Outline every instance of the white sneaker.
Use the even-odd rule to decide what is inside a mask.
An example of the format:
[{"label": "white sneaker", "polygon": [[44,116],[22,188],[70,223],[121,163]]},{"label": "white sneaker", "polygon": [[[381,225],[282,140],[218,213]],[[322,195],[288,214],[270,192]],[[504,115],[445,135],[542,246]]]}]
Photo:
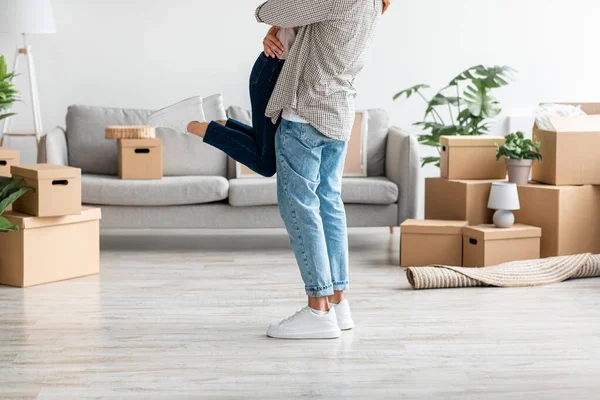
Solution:
[{"label": "white sneaker", "polygon": [[332,339],[339,338],[341,334],[341,330],[338,326],[335,309],[331,307],[329,312],[325,314],[317,314],[311,308],[307,306],[292,316],[276,324],[271,325],[268,329],[267,336],[274,338],[285,339]]},{"label": "white sneaker", "polygon": [[178,132],[188,134],[187,128],[190,122],[196,121],[199,122],[206,122],[206,120],[203,109],[203,101],[202,97],[197,96],[182,101],[152,113],[147,120],[147,125],[157,128],[160,127],[172,129]]},{"label": "white sneaker", "polygon": [[203,99],[203,107],[205,116],[207,121],[216,121],[220,120],[224,121],[228,119],[227,118],[226,111],[223,104],[223,98],[221,94],[217,94]]},{"label": "white sneaker", "polygon": [[351,312],[348,300],[344,300],[337,304],[330,303],[330,306],[336,310],[337,321],[339,326],[341,330],[350,330],[354,328],[354,322],[351,315]]}]

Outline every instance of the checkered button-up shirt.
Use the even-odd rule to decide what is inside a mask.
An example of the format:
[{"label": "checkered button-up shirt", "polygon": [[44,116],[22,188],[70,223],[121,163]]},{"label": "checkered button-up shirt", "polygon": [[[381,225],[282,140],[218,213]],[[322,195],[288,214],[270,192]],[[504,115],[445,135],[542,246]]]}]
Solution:
[{"label": "checkered button-up shirt", "polygon": [[284,108],[291,107],[303,118],[323,134],[333,139],[348,140],[351,132],[355,117],[355,103],[356,91],[354,87],[354,79],[364,66],[364,59],[382,9],[382,0],[269,0],[256,9],[257,21],[284,28],[299,27],[297,37],[291,49],[267,108],[266,115],[276,121]]}]

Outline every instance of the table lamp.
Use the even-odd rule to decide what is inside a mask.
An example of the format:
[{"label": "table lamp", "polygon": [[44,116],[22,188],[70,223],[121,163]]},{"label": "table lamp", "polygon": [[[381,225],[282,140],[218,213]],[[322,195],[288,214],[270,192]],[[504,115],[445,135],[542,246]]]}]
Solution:
[{"label": "table lamp", "polygon": [[492,185],[490,196],[488,204],[488,208],[497,210],[494,215],[493,218],[494,225],[499,228],[509,228],[513,226],[515,221],[514,215],[512,211],[520,209],[520,205],[518,193],[517,185],[513,183],[503,182],[494,182]]},{"label": "table lamp", "polygon": [[[56,30],[50,0],[0,0],[0,33],[20,33],[23,37],[23,46],[17,48],[14,64],[13,71],[18,71],[20,56],[25,56],[28,67],[31,95],[31,102],[36,136],[39,139],[43,133],[42,121],[40,108],[39,95],[37,84],[32,50],[30,45],[27,42],[27,36],[31,34],[56,33]],[[10,118],[5,120],[4,126],[0,134],[0,141],[4,134],[8,131],[10,123]]]}]

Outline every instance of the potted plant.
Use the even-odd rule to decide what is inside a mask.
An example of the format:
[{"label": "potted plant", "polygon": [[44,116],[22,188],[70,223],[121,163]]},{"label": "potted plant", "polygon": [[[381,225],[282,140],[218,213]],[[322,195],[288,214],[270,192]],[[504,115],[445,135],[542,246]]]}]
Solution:
[{"label": "potted plant", "polygon": [[3,212],[11,205],[24,194],[33,188],[21,186],[23,179],[0,178],[0,232],[14,231],[18,231],[18,227],[12,224],[9,220],[2,216]]},{"label": "potted plant", "polygon": [[506,140],[504,145],[498,146],[497,155],[497,162],[505,156],[509,177],[509,181],[518,185],[524,185],[528,184],[532,166],[534,161],[542,162],[542,156],[540,153],[541,142],[534,136],[534,140],[526,139],[523,132],[517,132],[506,136]]},{"label": "potted plant", "polygon": [[0,56],[0,121],[16,114],[5,111],[10,110],[14,102],[18,101],[17,95],[18,93],[13,84],[13,80],[16,75],[14,72],[10,73],[7,72],[7,65],[4,56]]},{"label": "potted plant", "polygon": [[440,136],[463,135],[482,135],[488,133],[490,119],[499,115],[501,111],[498,101],[491,94],[492,90],[509,84],[514,70],[506,66],[487,67],[480,65],[468,69],[457,76],[450,83],[431,98],[427,99],[422,93],[423,89],[429,89],[427,85],[420,84],[404,90],[394,95],[394,101],[403,96],[409,98],[415,94],[420,96],[425,102],[427,106],[423,120],[414,124],[427,132],[418,136],[419,143],[436,148],[439,156],[426,157],[422,158],[422,166],[429,164],[440,166],[439,147]]}]

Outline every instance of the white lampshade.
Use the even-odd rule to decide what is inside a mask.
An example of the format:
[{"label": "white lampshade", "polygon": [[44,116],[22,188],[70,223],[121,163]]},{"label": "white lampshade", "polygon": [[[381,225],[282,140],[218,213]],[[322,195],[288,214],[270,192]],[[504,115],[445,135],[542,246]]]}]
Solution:
[{"label": "white lampshade", "polygon": [[496,210],[519,210],[520,206],[517,185],[513,183],[503,182],[494,182],[492,185],[490,196],[488,204],[488,208]]},{"label": "white lampshade", "polygon": [[20,33],[27,34],[50,33],[55,33],[56,31],[50,0],[0,0],[0,32],[5,33]]}]

